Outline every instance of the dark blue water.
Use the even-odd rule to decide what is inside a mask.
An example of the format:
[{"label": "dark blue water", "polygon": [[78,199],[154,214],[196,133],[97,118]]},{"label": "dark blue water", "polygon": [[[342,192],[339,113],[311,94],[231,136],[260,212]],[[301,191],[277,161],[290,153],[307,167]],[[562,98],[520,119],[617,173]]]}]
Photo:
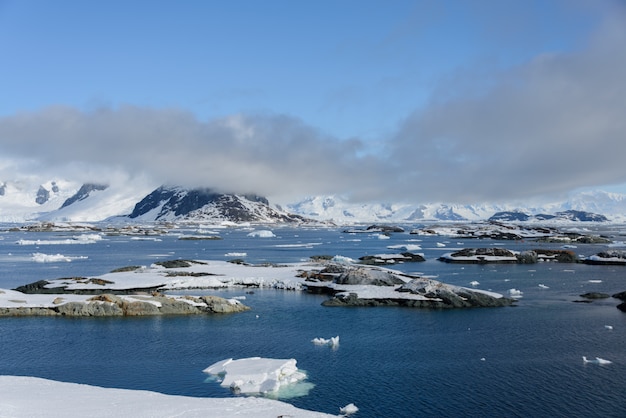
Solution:
[{"label": "dark blue water", "polygon": [[[524,292],[516,307],[449,311],[432,311],[403,308],[325,308],[320,305],[325,297],[287,291],[255,290],[253,295],[237,289],[213,293],[225,296],[243,296],[253,311],[229,316],[95,319],[41,318],[5,318],[0,321],[0,374],[26,375],[108,387],[151,390],[164,393],[202,397],[233,396],[201,371],[218,360],[254,356],[296,359],[315,387],[305,396],[287,400],[299,407],[332,413],[352,401],[359,407],[358,417],[526,416],[626,416],[626,315],[615,308],[618,302],[611,298],[583,304],[572,302],[586,291],[618,292],[626,289],[626,268],[561,264],[475,266],[448,265],[434,259],[449,248],[494,245],[511,247],[538,246],[532,243],[463,242],[453,239],[420,237],[400,233],[385,241],[370,235],[348,235],[336,230],[305,230],[273,229],[277,238],[248,238],[247,231],[221,230],[222,241],[181,241],[173,236],[157,241],[137,241],[115,236],[89,245],[16,246],[17,239],[58,239],[59,234],[31,234],[2,233],[0,243],[0,287],[6,288],[40,279],[76,275],[96,275],[124,265],[149,264],[160,259],[184,258],[227,259],[227,252],[246,252],[248,261],[294,262],[315,254],[357,256],[388,252],[387,246],[402,243],[421,244],[427,263],[398,265],[402,270],[437,275],[443,281],[464,285],[476,279],[480,287],[504,293],[513,287]],[[33,252],[89,257],[69,263],[38,264],[29,259]],[[338,350],[313,345],[310,339],[329,336],[341,336]],[[612,360],[610,365],[583,364],[582,355]],[[595,253],[605,246],[577,247],[578,253]],[[446,248],[437,247],[436,242],[445,242]]]}]

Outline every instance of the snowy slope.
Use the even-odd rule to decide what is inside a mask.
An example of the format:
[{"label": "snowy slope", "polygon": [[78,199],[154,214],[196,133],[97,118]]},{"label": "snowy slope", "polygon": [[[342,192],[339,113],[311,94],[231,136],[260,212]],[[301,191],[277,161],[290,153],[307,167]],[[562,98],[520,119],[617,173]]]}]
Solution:
[{"label": "snowy slope", "polygon": [[515,204],[475,204],[469,205],[437,203],[410,204],[382,203],[353,203],[339,196],[317,196],[304,198],[300,201],[281,205],[272,205],[263,197],[213,193],[210,189],[158,188],[144,182],[121,182],[103,189],[86,187],[81,183],[57,179],[43,181],[35,179],[21,179],[17,181],[4,181],[0,180],[0,222],[54,221],[93,222],[132,214],[128,221],[180,220],[217,221],[230,220],[236,222],[256,221],[261,222],[284,222],[301,221],[300,217],[344,225],[360,223],[391,223],[437,221],[468,221],[485,220],[497,213],[519,211],[529,215],[550,214],[573,210],[605,215],[611,222],[626,222],[626,195],[597,191],[573,194],[569,199],[530,206]]}]

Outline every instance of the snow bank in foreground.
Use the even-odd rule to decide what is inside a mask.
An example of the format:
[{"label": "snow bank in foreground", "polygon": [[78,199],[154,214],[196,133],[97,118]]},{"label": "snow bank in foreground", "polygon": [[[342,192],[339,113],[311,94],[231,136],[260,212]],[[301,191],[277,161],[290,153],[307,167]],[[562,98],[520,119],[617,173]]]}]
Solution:
[{"label": "snow bank in foreground", "polygon": [[201,398],[167,395],[154,392],[105,388],[71,383],[58,382],[33,377],[13,376],[0,376],[0,416],[18,418],[48,418],[61,417],[68,418],[81,417],[104,418],[112,415],[138,418],[183,416],[187,418],[203,417],[240,418],[275,418],[279,416],[290,416],[302,418],[319,418],[336,416],[296,408],[289,404],[271,399],[254,397],[220,398]]},{"label": "snow bank in foreground", "polygon": [[235,393],[258,394],[268,394],[277,393],[284,386],[294,384],[304,380],[306,378],[306,374],[296,368],[296,359],[271,359],[255,357],[236,360],[231,358],[217,362],[205,369],[204,372],[218,377],[222,379],[221,386],[228,387]]}]

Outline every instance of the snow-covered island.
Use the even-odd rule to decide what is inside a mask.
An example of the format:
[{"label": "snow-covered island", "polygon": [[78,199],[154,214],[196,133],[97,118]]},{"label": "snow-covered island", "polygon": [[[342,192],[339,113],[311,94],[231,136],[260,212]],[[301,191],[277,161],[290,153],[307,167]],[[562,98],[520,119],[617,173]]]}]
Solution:
[{"label": "snow-covered island", "polygon": [[512,300],[496,293],[448,285],[429,278],[410,275],[386,268],[353,264],[345,258],[338,257],[329,261],[313,261],[279,265],[251,265],[219,261],[174,260],[156,263],[150,266],[131,266],[95,277],[67,278],[32,283],[13,290],[0,290],[0,313],[5,316],[18,315],[64,315],[69,316],[182,314],[199,313],[238,312],[248,309],[236,299],[225,299],[214,296],[168,296],[163,293],[170,291],[213,289],[233,287],[261,287],[332,294],[333,298],[326,305],[386,305],[390,304],[426,308],[450,308],[511,305]]}]

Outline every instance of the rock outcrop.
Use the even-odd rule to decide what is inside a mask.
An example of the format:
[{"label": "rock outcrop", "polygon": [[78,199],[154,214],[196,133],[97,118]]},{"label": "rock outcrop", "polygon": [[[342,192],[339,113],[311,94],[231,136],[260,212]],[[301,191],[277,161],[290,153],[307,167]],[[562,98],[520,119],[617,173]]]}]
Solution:
[{"label": "rock outcrop", "polygon": [[[138,295],[122,297],[108,293],[91,297],[83,301],[66,301],[61,297],[57,297],[50,306],[27,306],[5,307],[0,308],[0,316],[54,316],[91,317],[177,315],[216,314],[222,314],[242,312],[251,309],[236,300],[212,296],[191,297],[193,296],[173,297],[158,294],[152,295]],[[22,302],[26,305],[26,301],[15,301]]]},{"label": "rock outcrop", "polygon": [[436,309],[482,307],[497,307],[513,305],[514,299],[506,298],[499,294],[449,285],[432,279],[406,275],[396,271],[372,267],[335,265],[330,264],[318,273],[309,273],[306,280],[308,291],[314,293],[329,293],[334,296],[322,304],[326,306],[399,306]]}]

